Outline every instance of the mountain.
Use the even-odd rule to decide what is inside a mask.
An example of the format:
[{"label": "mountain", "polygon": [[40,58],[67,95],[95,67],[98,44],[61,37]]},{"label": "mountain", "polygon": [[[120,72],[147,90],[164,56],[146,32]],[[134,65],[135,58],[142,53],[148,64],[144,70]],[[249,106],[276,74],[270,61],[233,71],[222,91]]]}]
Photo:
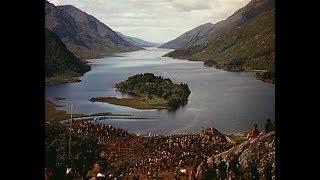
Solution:
[{"label": "mountain", "polygon": [[71,52],[81,59],[99,58],[112,53],[129,51],[138,50],[142,48],[133,45],[124,40],[111,29],[107,26],[92,16],[70,5],[64,6],[56,6],[46,1],[45,6],[45,26],[50,30],[57,34],[66,45]]},{"label": "mountain", "polygon": [[202,41],[206,37],[210,36],[209,32],[214,26],[215,25],[211,23],[207,23],[202,25],[201,25],[183,34],[175,39],[164,44],[160,46],[160,48],[177,49],[184,47],[187,47],[192,45],[198,41]]},{"label": "mountain", "polygon": [[[212,38],[201,44],[196,44],[185,48],[181,48],[164,55],[169,57],[199,61],[204,61],[206,66],[211,64],[218,68],[233,71],[244,71],[261,70],[266,71],[258,76],[259,79],[274,82],[275,47],[274,18],[275,11],[274,10],[274,0],[252,0],[249,4],[235,13],[235,14],[239,14],[239,12],[245,12],[246,16],[249,16],[245,22],[229,31],[222,32],[216,35]],[[260,11],[256,8],[251,7],[259,7]],[[231,19],[236,19],[235,17],[231,17]]]},{"label": "mountain", "polygon": [[253,0],[244,7],[238,10],[232,15],[226,19],[215,24],[209,23],[204,24],[197,27],[183,34],[175,39],[164,44],[159,47],[162,48],[167,48],[178,49],[201,44],[218,35],[219,34],[229,32],[237,28],[245,25],[250,22],[253,18],[262,13],[269,11],[274,8],[274,1],[266,0]]},{"label": "mountain", "polygon": [[159,44],[148,42],[141,39],[129,36],[123,35],[123,34],[119,32],[115,32],[126,41],[134,45],[141,47],[154,47],[159,46]]},{"label": "mountain", "polygon": [[45,45],[46,50],[45,53],[45,65],[46,79],[48,80],[58,76],[64,76],[71,77],[78,76],[83,74],[91,69],[89,65],[79,59],[68,50],[65,44],[61,41],[59,37],[48,29],[46,28],[45,32],[45,36],[46,40]]}]

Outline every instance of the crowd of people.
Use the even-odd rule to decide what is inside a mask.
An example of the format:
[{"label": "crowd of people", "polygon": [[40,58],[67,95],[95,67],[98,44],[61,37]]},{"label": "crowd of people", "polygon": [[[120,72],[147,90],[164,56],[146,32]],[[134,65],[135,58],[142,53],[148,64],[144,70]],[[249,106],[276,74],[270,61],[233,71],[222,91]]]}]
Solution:
[{"label": "crowd of people", "polygon": [[[233,147],[235,145],[227,141],[226,136],[213,127],[203,129],[199,134],[181,134],[166,136],[157,135],[141,136],[129,133],[123,129],[114,127],[110,125],[98,124],[91,122],[79,122],[71,125],[67,125],[69,131],[77,135],[90,136],[97,139],[98,143],[104,146],[104,150],[101,153],[101,158],[105,160],[105,164],[100,164],[98,169],[96,164],[93,167],[94,171],[92,170],[87,173],[87,179],[93,178],[97,179],[98,174],[105,179],[142,179],[156,179],[160,177],[162,173],[172,174],[174,179],[235,179],[239,173],[239,168],[238,158],[234,157],[227,162],[220,158],[216,161],[214,156]],[[251,139],[256,138],[259,134],[256,123],[247,135],[247,139]],[[267,133],[274,130],[274,126],[268,118],[264,133]]]}]

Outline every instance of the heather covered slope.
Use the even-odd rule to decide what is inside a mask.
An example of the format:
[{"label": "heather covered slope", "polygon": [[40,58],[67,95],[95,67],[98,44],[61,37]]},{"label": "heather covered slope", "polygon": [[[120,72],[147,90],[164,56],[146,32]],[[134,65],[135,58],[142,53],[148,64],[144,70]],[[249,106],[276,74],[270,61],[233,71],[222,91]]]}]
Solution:
[{"label": "heather covered slope", "polygon": [[[92,16],[89,15],[72,6],[58,7],[46,1],[45,6],[45,26],[59,36],[61,40],[65,43],[69,50],[79,58],[84,59],[99,58],[112,53],[129,51],[141,49],[125,41],[120,37],[113,31],[105,25],[100,22]],[[99,27],[99,29],[95,30],[94,27]],[[79,14],[83,15],[78,17]]]},{"label": "heather covered slope", "polygon": [[91,69],[89,65],[79,59],[69,51],[65,45],[56,34],[47,29],[46,28],[45,33],[46,42],[45,45],[46,47],[45,62],[46,80],[49,81],[58,76],[73,77],[83,74]]},{"label": "heather covered slope", "polygon": [[268,12],[274,8],[274,0],[253,0],[242,8],[238,10],[232,15],[226,19],[215,24],[209,23],[204,24],[197,27],[183,34],[175,39],[164,44],[159,47],[164,48],[171,48],[175,49],[184,48],[197,45],[204,43],[218,35],[222,33],[226,33],[231,31],[237,28],[245,25],[251,21],[255,17],[263,13]]}]

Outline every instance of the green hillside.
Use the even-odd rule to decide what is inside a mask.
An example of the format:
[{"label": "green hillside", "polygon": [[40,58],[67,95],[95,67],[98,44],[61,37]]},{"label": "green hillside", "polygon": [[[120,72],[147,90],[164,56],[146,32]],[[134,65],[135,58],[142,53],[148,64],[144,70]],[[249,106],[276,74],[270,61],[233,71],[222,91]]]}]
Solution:
[{"label": "green hillside", "polygon": [[204,44],[194,46],[184,49],[179,49],[164,55],[169,57],[199,61],[214,61],[217,68],[233,71],[258,70],[267,70],[267,72],[262,74],[260,78],[265,80],[274,81],[274,69],[275,49],[274,40],[275,42],[274,23],[274,9],[259,15],[250,21],[249,23],[230,32],[220,34]]},{"label": "green hillside", "polygon": [[63,43],[57,35],[50,31],[51,30],[46,29],[45,32],[45,37],[46,41],[45,48],[46,46],[45,63],[46,81],[51,83],[52,79],[56,81],[57,77],[62,77],[66,78],[69,77],[73,77],[81,75],[90,70],[90,66],[88,65],[84,62],[80,60],[68,50],[64,43]]}]

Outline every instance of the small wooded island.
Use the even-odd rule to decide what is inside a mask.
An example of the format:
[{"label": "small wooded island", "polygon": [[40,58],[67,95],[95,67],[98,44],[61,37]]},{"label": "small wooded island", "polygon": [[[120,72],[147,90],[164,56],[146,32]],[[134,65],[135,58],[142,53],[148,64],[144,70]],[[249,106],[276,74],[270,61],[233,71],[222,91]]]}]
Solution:
[{"label": "small wooded island", "polygon": [[174,84],[169,78],[164,78],[160,76],[156,76],[151,73],[146,73],[142,74],[138,74],[130,77],[126,80],[116,84],[116,87],[119,91],[130,94],[135,96],[135,98],[125,98],[121,99],[114,97],[99,97],[91,98],[90,101],[95,102],[106,102],[112,104],[125,106],[132,107],[138,109],[168,109],[172,110],[176,109],[182,105],[186,104],[189,96],[191,92],[187,84],[182,83],[178,84]]}]

